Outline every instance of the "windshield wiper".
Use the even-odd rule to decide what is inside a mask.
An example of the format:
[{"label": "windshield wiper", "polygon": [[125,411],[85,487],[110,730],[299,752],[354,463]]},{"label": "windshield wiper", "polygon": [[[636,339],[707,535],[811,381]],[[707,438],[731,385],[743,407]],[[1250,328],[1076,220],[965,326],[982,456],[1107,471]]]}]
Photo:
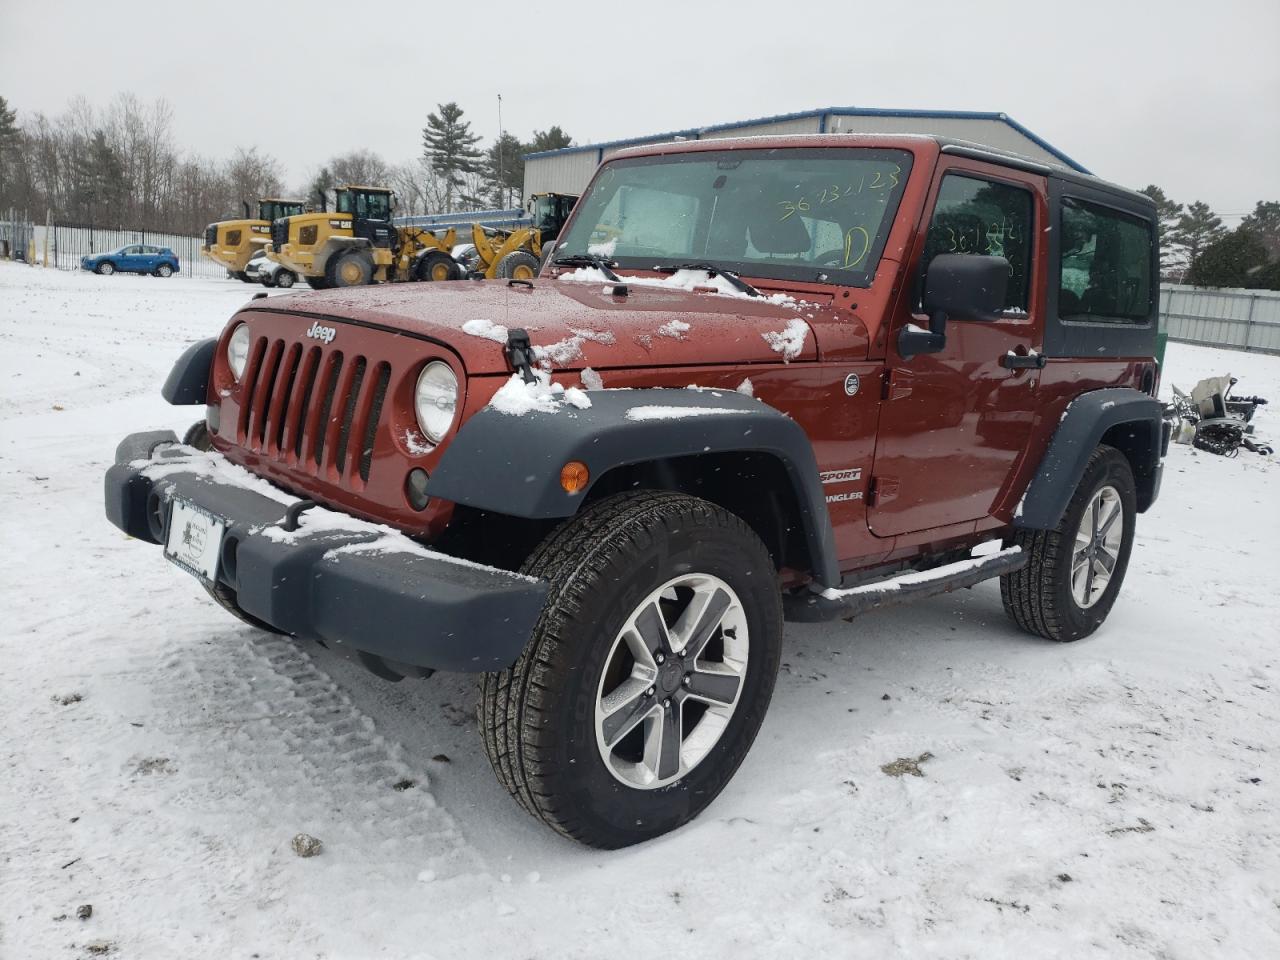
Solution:
[{"label": "windshield wiper", "polygon": [[611,282],[622,282],[622,278],[617,275],[611,268],[617,264],[615,262],[592,254],[576,254],[567,256],[554,258],[552,262],[557,265],[578,266],[588,265],[598,269]]},{"label": "windshield wiper", "polygon": [[758,297],[762,296],[761,292],[743,279],[735,272],[699,262],[700,263],[685,263],[668,266],[657,267],[658,272],[668,272],[673,273],[680,270],[703,270],[713,277],[718,276],[722,277],[732,285],[737,290],[751,297]]}]

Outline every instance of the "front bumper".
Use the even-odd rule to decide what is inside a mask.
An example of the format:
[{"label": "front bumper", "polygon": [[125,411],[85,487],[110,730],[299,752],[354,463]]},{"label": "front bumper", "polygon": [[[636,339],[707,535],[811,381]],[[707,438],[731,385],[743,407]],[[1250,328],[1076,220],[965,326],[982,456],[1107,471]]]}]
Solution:
[{"label": "front bumper", "polygon": [[[392,678],[435,669],[459,672],[497,671],[510,666],[522,651],[540,614],[547,591],[547,582],[458,560],[421,547],[408,538],[368,524],[368,530],[326,530],[325,518],[343,518],[347,527],[360,525],[320,507],[310,508],[299,531],[287,534],[281,525],[292,498],[281,491],[273,498],[256,479],[245,485],[232,482],[239,468],[220,469],[228,463],[216,453],[204,453],[179,445],[175,434],[165,431],[129,435],[117,448],[116,463],[105,474],[106,517],[123,532],[152,544],[164,544],[170,504],[177,497],[227,521],[216,577],[240,609],[284,632],[319,641],[365,663],[373,672]],[[376,549],[333,552],[337,548],[379,542]]]}]

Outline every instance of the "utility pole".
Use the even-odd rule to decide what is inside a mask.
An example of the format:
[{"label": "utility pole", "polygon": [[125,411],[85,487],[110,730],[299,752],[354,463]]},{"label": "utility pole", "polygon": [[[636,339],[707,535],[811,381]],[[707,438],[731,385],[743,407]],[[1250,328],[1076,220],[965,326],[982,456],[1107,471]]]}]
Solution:
[{"label": "utility pole", "polygon": [[499,130],[498,147],[498,165],[497,173],[499,186],[508,207],[510,203],[509,195],[503,174],[503,155],[504,135],[502,119],[502,98],[500,93],[497,93],[497,102]]}]

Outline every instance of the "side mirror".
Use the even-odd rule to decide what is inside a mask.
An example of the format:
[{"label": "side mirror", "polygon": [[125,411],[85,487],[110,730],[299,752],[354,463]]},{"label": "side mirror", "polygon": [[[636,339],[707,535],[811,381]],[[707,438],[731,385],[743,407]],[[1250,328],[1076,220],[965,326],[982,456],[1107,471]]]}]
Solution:
[{"label": "side mirror", "polygon": [[1010,263],[1004,257],[970,254],[940,254],[931,261],[926,273],[922,300],[924,309],[931,319],[928,332],[910,324],[901,330],[898,341],[898,353],[905,359],[921,353],[939,352],[946,345],[945,326],[948,319],[976,321],[993,321],[999,318],[1006,300]]}]

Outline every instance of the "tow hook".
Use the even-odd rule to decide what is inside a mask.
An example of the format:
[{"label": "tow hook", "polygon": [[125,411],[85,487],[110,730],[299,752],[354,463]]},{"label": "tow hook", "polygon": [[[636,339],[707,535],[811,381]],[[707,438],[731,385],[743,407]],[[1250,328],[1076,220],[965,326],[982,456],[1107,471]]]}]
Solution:
[{"label": "tow hook", "polygon": [[524,328],[510,329],[505,349],[508,360],[514,370],[520,373],[525,383],[533,383],[537,381],[532,369],[533,354],[529,335]]}]

